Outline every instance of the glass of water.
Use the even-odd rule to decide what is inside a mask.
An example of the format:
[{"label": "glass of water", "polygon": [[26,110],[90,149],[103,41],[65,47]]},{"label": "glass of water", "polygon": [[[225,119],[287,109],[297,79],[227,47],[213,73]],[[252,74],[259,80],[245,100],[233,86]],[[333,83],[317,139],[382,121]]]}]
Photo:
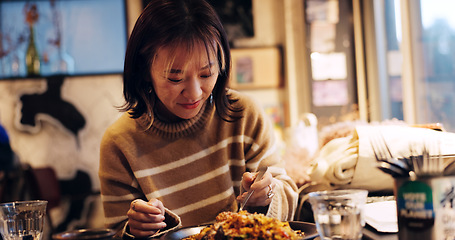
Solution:
[{"label": "glass of water", "polygon": [[313,211],[317,229],[321,239],[327,240],[331,239],[342,240],[360,240],[362,237],[362,230],[365,225],[362,210],[366,202],[368,190],[350,189],[348,190],[338,190],[313,192],[309,193],[309,200]]},{"label": "glass of water", "polygon": [[0,204],[0,232],[4,240],[41,240],[43,235],[44,223],[45,215],[46,213],[47,201],[41,200],[35,200],[31,201],[19,201]]}]

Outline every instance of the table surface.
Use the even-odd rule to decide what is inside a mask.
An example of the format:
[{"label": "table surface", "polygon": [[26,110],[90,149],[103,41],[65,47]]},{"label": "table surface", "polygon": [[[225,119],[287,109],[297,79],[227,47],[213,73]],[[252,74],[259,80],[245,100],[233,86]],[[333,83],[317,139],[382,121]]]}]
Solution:
[{"label": "table surface", "polygon": [[363,238],[361,239],[370,240],[398,240],[398,234],[396,233],[382,233],[377,231],[373,228],[367,225],[364,229],[363,232]]},{"label": "table surface", "polygon": [[[382,233],[377,231],[368,225],[364,227],[362,240],[398,240],[398,234],[396,233]],[[321,240],[320,237],[316,237],[315,240]]]}]

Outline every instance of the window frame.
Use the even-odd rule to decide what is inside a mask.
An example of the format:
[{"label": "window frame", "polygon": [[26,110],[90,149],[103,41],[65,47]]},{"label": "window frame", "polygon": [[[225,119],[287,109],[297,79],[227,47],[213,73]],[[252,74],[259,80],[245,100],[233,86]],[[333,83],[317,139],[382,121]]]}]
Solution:
[{"label": "window frame", "polygon": [[[367,102],[370,121],[380,121],[393,118],[390,107],[390,96],[388,92],[389,86],[388,76],[387,57],[385,17],[385,10],[383,6],[383,0],[368,0],[363,2],[362,10],[363,12],[363,28],[365,31],[364,37],[367,75],[368,97]],[[402,41],[400,46],[400,50],[402,57],[402,76],[403,120],[409,124],[415,124],[419,123],[418,112],[417,106],[420,98],[426,96],[417,89],[416,81],[423,78],[417,69],[422,69],[421,62],[415,60],[415,56],[422,56],[422,50],[418,41],[422,28],[420,18],[420,1],[410,0],[394,0],[399,1],[400,7]]]}]

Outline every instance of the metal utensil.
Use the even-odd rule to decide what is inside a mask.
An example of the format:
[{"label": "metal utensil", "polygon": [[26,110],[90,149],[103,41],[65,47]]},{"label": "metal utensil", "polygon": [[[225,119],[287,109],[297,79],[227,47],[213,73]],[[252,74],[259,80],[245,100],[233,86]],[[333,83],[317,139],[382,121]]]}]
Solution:
[{"label": "metal utensil", "polygon": [[412,168],[417,176],[440,176],[446,174],[446,169],[449,164],[449,162],[446,163],[445,159],[450,158],[452,154],[442,155],[439,141],[429,140],[423,140],[422,146],[416,148],[412,143],[410,146],[410,155],[409,157],[412,161]]},{"label": "metal utensil", "polygon": [[390,174],[391,176],[395,178],[400,177],[405,177],[409,176],[409,172],[405,171],[405,170],[390,163],[386,161],[380,161],[379,163],[378,161],[377,167],[384,172]]},{"label": "metal utensil", "polygon": [[389,158],[391,159],[383,160],[378,160],[381,162],[386,162],[400,169],[404,174],[405,175],[407,175],[408,172],[412,170],[411,169],[409,165],[407,163],[408,160],[403,158]]},{"label": "metal utensil", "polygon": [[[267,170],[269,168],[266,166],[260,168],[258,173],[253,183],[253,184],[260,180],[263,176]],[[254,190],[250,190],[247,195],[245,199],[241,203],[239,211],[242,211],[247,202],[251,196],[254,192]]]},{"label": "metal utensil", "polygon": [[409,160],[404,158],[400,159],[393,156],[384,138],[380,132],[379,135],[376,139],[374,138],[370,138],[370,144],[377,161],[377,167],[382,170],[382,171],[392,175],[394,177],[408,177],[411,170],[409,163],[408,165]]}]

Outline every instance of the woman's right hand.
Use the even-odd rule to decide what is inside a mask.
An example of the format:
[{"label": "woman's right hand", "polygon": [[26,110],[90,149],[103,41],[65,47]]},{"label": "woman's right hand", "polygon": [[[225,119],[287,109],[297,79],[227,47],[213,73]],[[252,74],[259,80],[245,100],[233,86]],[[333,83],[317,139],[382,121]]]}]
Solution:
[{"label": "woman's right hand", "polygon": [[128,218],[129,232],[136,237],[145,237],[153,235],[157,233],[161,229],[166,228],[165,218],[164,214],[165,214],[164,206],[160,200],[156,199],[151,199],[148,203],[140,199],[136,199],[131,202],[130,208],[127,213]]}]

